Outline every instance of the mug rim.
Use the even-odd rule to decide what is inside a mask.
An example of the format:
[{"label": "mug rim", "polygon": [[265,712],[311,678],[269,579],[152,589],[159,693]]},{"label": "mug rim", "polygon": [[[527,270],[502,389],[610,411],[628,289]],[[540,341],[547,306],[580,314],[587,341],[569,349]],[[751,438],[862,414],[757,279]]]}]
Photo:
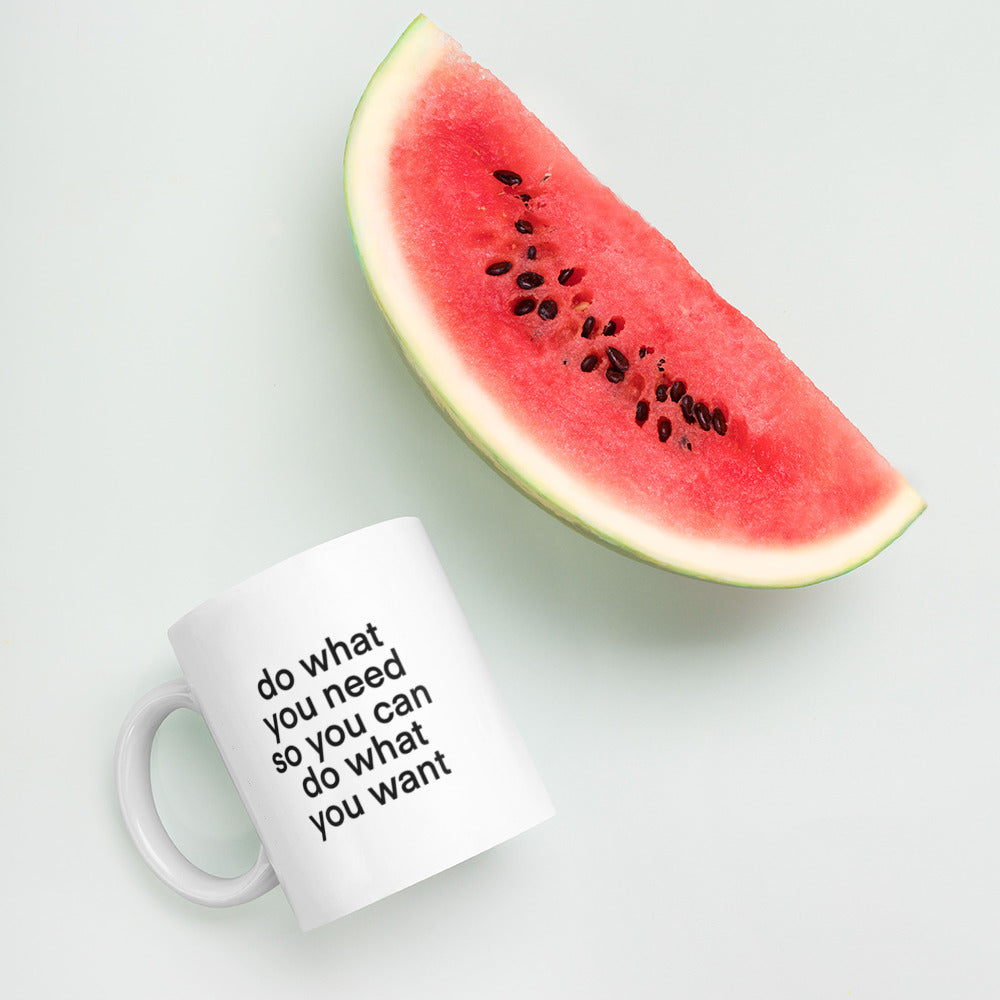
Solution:
[{"label": "mug rim", "polygon": [[211,605],[234,598],[243,590],[255,584],[263,577],[326,548],[333,547],[361,535],[403,522],[415,522],[422,527],[422,522],[417,515],[400,515],[363,526],[326,540],[278,561],[201,601],[175,621],[167,630],[168,638],[190,618],[205,612]]}]

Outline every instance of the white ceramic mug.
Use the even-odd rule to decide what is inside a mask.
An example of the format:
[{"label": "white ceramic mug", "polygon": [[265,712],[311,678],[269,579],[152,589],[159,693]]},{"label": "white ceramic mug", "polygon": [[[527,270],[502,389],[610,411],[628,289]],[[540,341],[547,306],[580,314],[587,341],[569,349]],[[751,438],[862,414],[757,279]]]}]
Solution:
[{"label": "white ceramic mug", "polygon": [[[188,899],[215,907],[250,901],[280,883],[304,931],[331,921],[495,846],[552,816],[552,805],[492,681],[473,636],[420,521],[403,517],[357,531],[284,561],[192,610],[167,632],[186,679],[166,683],[139,701],[123,724],[116,753],[119,799],[125,822],[142,856],[162,880]],[[187,860],[168,836],[155,809],[149,774],[150,751],[157,728],[174,709],[183,707],[202,713],[262,843],[257,861],[245,875],[230,879],[207,874]]]}]

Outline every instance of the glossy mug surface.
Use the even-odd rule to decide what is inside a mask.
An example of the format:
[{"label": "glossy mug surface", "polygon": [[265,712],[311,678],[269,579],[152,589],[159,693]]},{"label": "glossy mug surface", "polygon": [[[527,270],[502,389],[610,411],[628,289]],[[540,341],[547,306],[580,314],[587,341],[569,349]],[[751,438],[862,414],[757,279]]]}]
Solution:
[{"label": "glossy mug surface", "polygon": [[[198,606],[167,631],[185,678],[157,687],[134,707],[122,727],[116,758],[120,805],[133,840],[156,874],[183,896],[206,905],[225,906],[250,900],[280,883],[303,930],[322,925],[497,845],[553,815],[551,802],[492,680],[464,616],[420,521],[400,518],[362,529],[293,557]],[[179,706],[201,712],[262,842],[258,861],[245,875],[229,880],[200,871],[177,850],[161,824],[150,790],[149,755],[156,729]]]}]

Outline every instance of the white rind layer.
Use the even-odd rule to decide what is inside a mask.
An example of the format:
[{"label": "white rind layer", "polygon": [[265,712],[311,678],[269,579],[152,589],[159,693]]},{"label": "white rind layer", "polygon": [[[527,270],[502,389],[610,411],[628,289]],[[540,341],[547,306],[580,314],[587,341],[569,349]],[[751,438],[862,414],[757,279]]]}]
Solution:
[{"label": "white rind layer", "polygon": [[869,520],[837,536],[798,546],[737,545],[695,537],[656,525],[617,506],[531,441],[479,385],[447,339],[405,262],[390,211],[390,151],[400,119],[407,113],[411,98],[441,59],[454,50],[455,43],[424,17],[416,18],[374,74],[355,112],[345,151],[344,184],[349,218],[359,257],[375,296],[419,380],[468,441],[528,496],[581,531],[633,556],[681,573],[736,585],[763,587],[796,587],[837,576],[866,561],[897,537],[926,507],[921,497],[901,479],[899,489]]}]

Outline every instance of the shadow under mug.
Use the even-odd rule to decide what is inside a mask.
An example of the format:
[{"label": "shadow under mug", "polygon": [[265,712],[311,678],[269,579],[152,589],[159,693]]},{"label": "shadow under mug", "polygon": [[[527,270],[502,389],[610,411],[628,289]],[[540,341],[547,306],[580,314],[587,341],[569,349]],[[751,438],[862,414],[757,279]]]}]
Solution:
[{"label": "shadow under mug", "polygon": [[[116,752],[116,775],[122,816],[141,855],[160,879],[187,899],[209,906],[230,906],[254,899],[280,883],[303,930],[317,927],[422,880],[505,841],[554,815],[552,804],[503,703],[454,594],[420,521],[410,516],[383,522],[338,538],[278,564],[197,607],[167,631],[184,676],[152,690],[133,707],[122,725]],[[201,712],[262,843],[251,870],[233,879],[211,875],[191,863],[173,843],[156,810],[150,779],[150,755],[157,728],[178,707]]]}]

